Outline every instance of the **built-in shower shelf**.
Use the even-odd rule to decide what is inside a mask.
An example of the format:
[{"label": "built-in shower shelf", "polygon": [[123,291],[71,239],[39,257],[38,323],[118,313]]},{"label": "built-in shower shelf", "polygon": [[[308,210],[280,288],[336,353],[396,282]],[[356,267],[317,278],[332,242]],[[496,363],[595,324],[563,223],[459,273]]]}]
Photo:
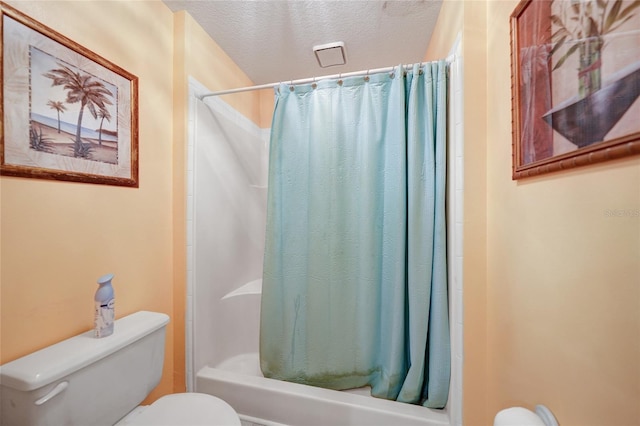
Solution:
[{"label": "built-in shower shelf", "polygon": [[224,300],[233,297],[245,295],[260,295],[262,287],[262,279],[257,279],[247,283],[236,289],[226,294],[221,300]]},{"label": "built-in shower shelf", "polygon": [[259,353],[255,352],[248,353],[242,353],[226,359],[214,367],[220,369],[253,376],[263,377],[263,375],[260,366]]}]

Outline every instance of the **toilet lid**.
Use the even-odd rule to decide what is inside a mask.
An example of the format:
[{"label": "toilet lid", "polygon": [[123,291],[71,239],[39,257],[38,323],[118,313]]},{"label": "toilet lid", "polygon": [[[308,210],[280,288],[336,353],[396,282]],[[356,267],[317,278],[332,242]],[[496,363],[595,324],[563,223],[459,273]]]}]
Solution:
[{"label": "toilet lid", "polygon": [[216,397],[200,393],[181,393],[163,396],[150,405],[128,424],[138,426],[198,426],[202,425],[231,426],[241,426],[240,420],[238,415],[232,407],[224,401]]}]

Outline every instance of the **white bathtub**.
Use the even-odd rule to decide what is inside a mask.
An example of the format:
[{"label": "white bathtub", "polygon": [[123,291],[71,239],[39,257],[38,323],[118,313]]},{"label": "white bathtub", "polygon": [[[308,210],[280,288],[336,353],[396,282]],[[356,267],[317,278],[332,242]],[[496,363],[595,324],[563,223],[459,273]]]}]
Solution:
[{"label": "white bathtub", "polygon": [[260,373],[257,353],[249,353],[236,356],[227,360],[215,367],[202,367],[196,375],[196,391],[220,397],[231,405],[244,421],[267,426],[289,425],[320,426],[348,425],[353,426],[365,425],[392,426],[421,426],[450,425],[448,410],[434,410],[419,406],[380,399],[365,395],[368,388],[342,392],[265,378]]}]

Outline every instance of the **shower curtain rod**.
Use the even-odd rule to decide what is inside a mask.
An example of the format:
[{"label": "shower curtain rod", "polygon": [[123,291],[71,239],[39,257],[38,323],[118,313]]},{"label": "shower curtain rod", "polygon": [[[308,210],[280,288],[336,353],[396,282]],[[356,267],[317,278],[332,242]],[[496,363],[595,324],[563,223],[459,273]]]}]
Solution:
[{"label": "shower curtain rod", "polygon": [[[375,69],[364,70],[346,73],[342,73],[317,77],[294,80],[288,81],[292,85],[310,83],[323,79],[348,77],[362,75],[384,72],[388,72],[393,70],[397,67],[387,67]],[[283,83],[287,83],[287,81],[280,82],[267,84],[250,86],[241,88],[231,89],[207,93],[200,95],[198,99],[202,100],[207,97],[223,95],[249,91],[273,88]],[[451,55],[445,59],[449,63],[454,59],[455,55]],[[403,68],[409,69],[415,65],[413,64],[403,65]],[[420,66],[427,62],[419,62]]]}]

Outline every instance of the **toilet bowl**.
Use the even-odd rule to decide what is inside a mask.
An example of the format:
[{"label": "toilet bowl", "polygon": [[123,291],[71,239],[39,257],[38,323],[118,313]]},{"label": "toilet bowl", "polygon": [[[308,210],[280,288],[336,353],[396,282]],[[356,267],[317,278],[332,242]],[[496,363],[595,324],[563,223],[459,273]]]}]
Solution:
[{"label": "toilet bowl", "polygon": [[114,426],[163,426],[186,425],[217,425],[240,426],[241,422],[237,414],[229,404],[218,398],[210,395],[199,393],[181,393],[163,396],[147,407],[139,407]]},{"label": "toilet bowl", "polygon": [[141,311],[115,321],[114,333],[107,337],[96,339],[90,331],[63,341],[0,366],[0,425],[59,426],[65,425],[78,426],[104,425],[133,426],[153,425],[182,426],[207,425],[240,425],[239,416],[229,404],[216,397],[199,393],[181,393],[163,396],[148,406],[139,405],[160,382],[164,360],[165,330],[170,317],[160,313]]},{"label": "toilet bowl", "polygon": [[497,413],[494,420],[494,426],[558,426],[558,422],[552,412],[545,406],[541,404],[535,406],[535,412],[523,407],[512,407],[504,409]]}]

